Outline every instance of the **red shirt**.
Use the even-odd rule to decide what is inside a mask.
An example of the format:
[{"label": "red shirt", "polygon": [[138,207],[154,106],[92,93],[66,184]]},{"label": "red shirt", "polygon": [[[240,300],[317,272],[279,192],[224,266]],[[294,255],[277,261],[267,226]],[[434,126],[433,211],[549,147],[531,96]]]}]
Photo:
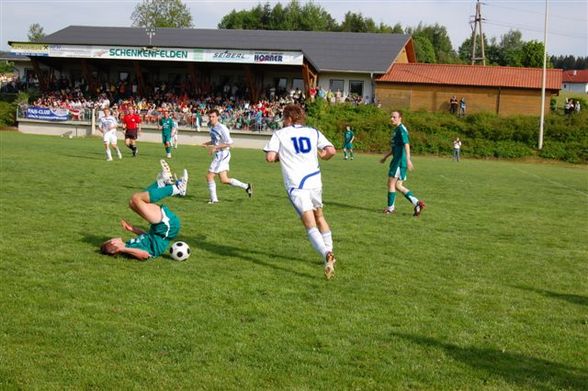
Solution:
[{"label": "red shirt", "polygon": [[123,121],[125,125],[127,130],[133,130],[138,129],[139,124],[141,123],[141,119],[139,115],[135,113],[136,114],[128,114],[124,116]]}]

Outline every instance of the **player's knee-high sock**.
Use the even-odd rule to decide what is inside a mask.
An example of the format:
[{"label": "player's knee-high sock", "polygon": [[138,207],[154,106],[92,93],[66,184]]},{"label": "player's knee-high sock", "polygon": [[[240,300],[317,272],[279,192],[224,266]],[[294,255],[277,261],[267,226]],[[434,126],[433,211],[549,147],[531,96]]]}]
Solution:
[{"label": "player's knee-high sock", "polygon": [[396,192],[388,192],[388,206],[389,208],[394,207]]},{"label": "player's knee-high sock", "polygon": [[171,154],[171,150],[172,150],[171,146],[169,147],[165,147],[166,154]]},{"label": "player's knee-high sock", "polygon": [[210,195],[210,200],[214,202],[217,202],[218,200],[216,190],[216,185],[215,181],[210,181],[212,182],[208,182],[208,187]]},{"label": "player's knee-high sock", "polygon": [[109,147],[108,149],[107,147],[106,152],[106,156],[108,160],[111,160],[112,159],[112,155]]},{"label": "player's knee-high sock", "polygon": [[114,146],[115,149],[117,153],[118,158],[121,159],[122,159],[122,155],[120,149],[119,150],[118,146]]},{"label": "player's knee-high sock", "polygon": [[416,206],[419,200],[413,195],[411,191],[409,191],[404,195],[406,199],[414,205]]},{"label": "player's knee-high sock", "polygon": [[351,150],[350,153],[350,157],[353,158],[354,156],[353,150]]},{"label": "player's knee-high sock", "polygon": [[231,178],[229,183],[230,185],[235,187],[239,187],[243,189],[247,189],[248,185],[236,179],[232,178]]},{"label": "player's knee-high sock", "polygon": [[155,182],[146,189],[149,193],[151,203],[154,203],[162,199],[179,193],[176,186],[170,185],[166,185],[162,187],[158,187],[156,182]]},{"label": "player's knee-high sock", "polygon": [[307,230],[308,237],[314,249],[324,258],[328,251],[321,234],[318,228],[314,227]]},{"label": "player's knee-high sock", "polygon": [[331,231],[326,231],[328,232],[322,232],[321,234],[323,238],[323,241],[328,252],[333,250],[333,243]]}]

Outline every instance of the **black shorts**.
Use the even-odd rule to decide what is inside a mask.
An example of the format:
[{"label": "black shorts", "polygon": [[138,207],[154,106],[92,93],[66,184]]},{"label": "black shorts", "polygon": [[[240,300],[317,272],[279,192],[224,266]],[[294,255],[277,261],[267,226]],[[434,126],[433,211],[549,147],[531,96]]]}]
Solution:
[{"label": "black shorts", "polygon": [[128,128],[125,133],[125,139],[129,139],[136,140],[137,138],[137,129],[129,130]]}]

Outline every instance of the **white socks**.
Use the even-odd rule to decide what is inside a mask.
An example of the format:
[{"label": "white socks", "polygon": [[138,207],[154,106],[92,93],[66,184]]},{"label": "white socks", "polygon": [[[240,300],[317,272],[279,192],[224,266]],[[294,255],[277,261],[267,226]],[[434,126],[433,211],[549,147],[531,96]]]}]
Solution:
[{"label": "white socks", "polygon": [[106,150],[106,154],[107,160],[112,160],[112,157],[110,148],[107,148]]},{"label": "white socks", "polygon": [[214,202],[218,202],[218,200],[216,190],[216,185],[215,181],[210,181],[212,182],[208,182],[208,187],[210,195],[210,200]]},{"label": "white socks", "polygon": [[248,185],[236,179],[232,178],[230,180],[230,185],[235,187],[239,187],[243,189],[247,189]]},{"label": "white socks", "polygon": [[308,237],[314,249],[324,258],[329,250],[327,248],[324,241],[323,237],[318,228],[314,227],[307,231]]},{"label": "white socks", "polygon": [[327,252],[332,251],[333,251],[333,242],[332,238],[331,231],[327,231],[329,232],[325,232],[321,233]]}]

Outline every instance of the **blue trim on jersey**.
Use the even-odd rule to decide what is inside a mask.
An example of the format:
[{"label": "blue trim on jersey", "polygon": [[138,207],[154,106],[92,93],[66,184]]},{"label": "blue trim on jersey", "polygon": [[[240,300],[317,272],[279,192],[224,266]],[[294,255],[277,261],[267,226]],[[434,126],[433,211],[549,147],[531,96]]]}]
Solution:
[{"label": "blue trim on jersey", "polygon": [[293,190],[295,190],[296,189],[292,187],[288,192],[288,198],[293,207],[298,215],[301,216],[302,216],[302,211],[299,210],[296,206],[291,198],[291,194]]},{"label": "blue trim on jersey", "polygon": [[320,174],[320,170],[319,170],[315,172],[314,172],[303,177],[298,188],[298,189],[302,189],[306,180],[309,178],[318,174]]}]

